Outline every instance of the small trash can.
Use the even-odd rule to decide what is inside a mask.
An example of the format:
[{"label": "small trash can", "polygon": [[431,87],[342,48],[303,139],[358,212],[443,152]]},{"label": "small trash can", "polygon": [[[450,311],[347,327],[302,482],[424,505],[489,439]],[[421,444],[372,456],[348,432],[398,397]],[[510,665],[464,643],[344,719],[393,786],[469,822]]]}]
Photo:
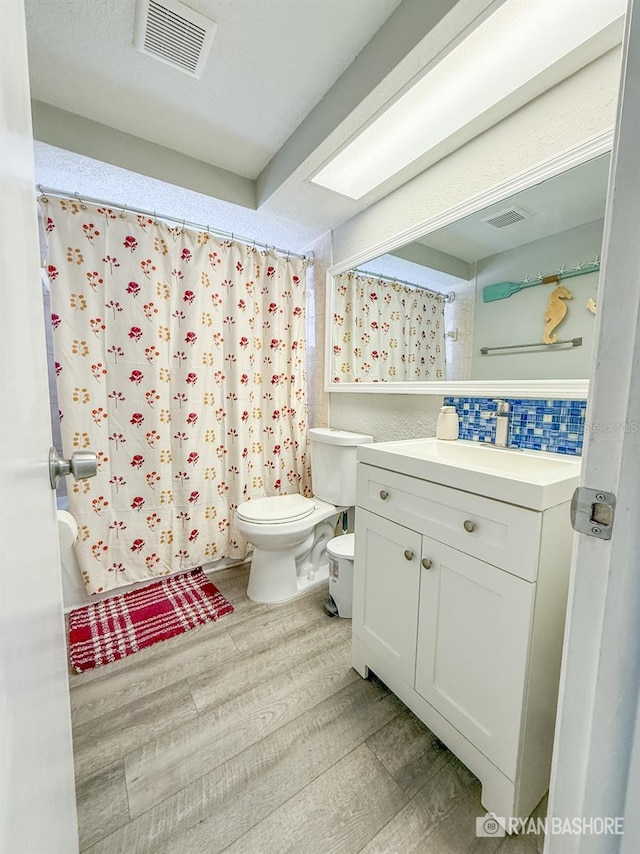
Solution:
[{"label": "small trash can", "polygon": [[343,618],[352,618],[353,585],[354,541],[354,533],[342,535],[331,540],[327,544],[327,552],[329,556],[329,591],[330,597],[326,607],[327,612]]}]

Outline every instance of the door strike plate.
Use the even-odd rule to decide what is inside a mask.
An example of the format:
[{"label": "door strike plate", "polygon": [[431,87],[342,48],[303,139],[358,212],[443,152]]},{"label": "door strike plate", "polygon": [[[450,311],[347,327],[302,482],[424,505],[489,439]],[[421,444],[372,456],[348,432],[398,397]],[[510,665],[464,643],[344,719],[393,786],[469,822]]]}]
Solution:
[{"label": "door strike plate", "polygon": [[578,532],[606,540],[611,538],[615,512],[616,498],[613,493],[585,487],[580,487],[575,490],[572,498],[570,511],[572,527]]}]

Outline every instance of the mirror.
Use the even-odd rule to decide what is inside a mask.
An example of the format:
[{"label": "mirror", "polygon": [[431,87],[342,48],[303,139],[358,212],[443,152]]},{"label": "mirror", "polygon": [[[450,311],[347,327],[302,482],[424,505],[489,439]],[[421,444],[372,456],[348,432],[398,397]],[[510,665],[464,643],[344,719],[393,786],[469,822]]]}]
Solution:
[{"label": "mirror", "polygon": [[333,390],[366,386],[368,391],[396,384],[396,390],[414,390],[409,384],[479,381],[526,382],[588,380],[594,336],[599,264],[610,158],[607,152],[363,264],[333,276],[330,287],[327,362],[328,389]]}]

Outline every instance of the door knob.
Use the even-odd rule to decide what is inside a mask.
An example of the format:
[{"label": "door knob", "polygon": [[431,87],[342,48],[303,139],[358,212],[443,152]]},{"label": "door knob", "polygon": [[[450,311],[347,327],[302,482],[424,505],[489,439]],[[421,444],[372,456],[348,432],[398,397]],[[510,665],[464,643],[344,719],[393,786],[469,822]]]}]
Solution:
[{"label": "door knob", "polygon": [[382,500],[386,500],[388,497],[389,493],[385,490],[381,490],[379,494],[381,499]]},{"label": "door knob", "polygon": [[464,530],[470,533],[474,531],[476,531],[475,530],[477,526],[475,522],[470,520],[465,520],[463,524]]},{"label": "door knob", "polygon": [[66,460],[59,458],[56,449],[51,446],[49,454],[49,472],[51,488],[56,489],[60,478],[72,474],[75,480],[87,479],[96,475],[97,471],[97,456],[95,452],[85,451],[77,451],[72,454],[70,459]]},{"label": "door knob", "polygon": [[430,570],[432,567],[432,561],[428,559],[424,558],[421,562],[422,566],[425,570]]},{"label": "door knob", "polygon": [[406,560],[410,561],[414,558],[414,554],[413,552],[409,550],[405,550],[404,552],[404,556]]}]

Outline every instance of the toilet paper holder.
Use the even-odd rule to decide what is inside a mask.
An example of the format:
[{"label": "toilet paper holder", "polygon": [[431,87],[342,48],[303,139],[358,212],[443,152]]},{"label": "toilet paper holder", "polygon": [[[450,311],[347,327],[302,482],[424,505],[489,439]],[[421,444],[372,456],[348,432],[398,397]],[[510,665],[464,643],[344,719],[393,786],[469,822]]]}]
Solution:
[{"label": "toilet paper holder", "polygon": [[97,456],[95,452],[87,451],[77,451],[72,454],[70,459],[65,460],[59,457],[55,448],[51,447],[49,453],[49,472],[51,488],[56,489],[60,478],[72,474],[75,480],[81,480],[96,476],[97,471]]}]

